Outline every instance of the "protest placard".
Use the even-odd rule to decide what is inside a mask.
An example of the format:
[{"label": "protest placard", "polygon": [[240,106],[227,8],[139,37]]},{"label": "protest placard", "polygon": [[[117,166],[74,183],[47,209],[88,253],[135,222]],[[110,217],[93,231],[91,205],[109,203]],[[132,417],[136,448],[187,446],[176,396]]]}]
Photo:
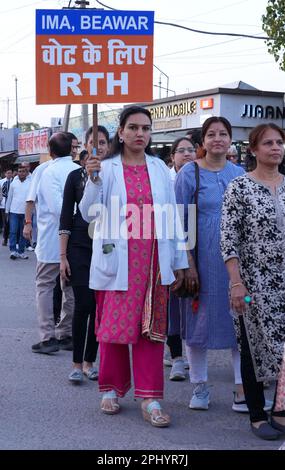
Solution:
[{"label": "protest placard", "polygon": [[153,34],[154,12],[148,11],[108,11],[100,10],[73,9],[69,10],[36,10],[36,104],[107,103],[148,101],[152,100],[153,80]]}]

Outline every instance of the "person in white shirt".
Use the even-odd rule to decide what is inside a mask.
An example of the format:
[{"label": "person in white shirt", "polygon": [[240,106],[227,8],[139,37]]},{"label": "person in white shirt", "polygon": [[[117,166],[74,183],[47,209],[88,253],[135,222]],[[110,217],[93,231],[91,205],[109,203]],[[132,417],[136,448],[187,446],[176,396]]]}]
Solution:
[{"label": "person in white shirt", "polygon": [[3,227],[3,237],[2,246],[7,246],[9,235],[9,222],[8,218],[5,213],[5,208],[10,185],[12,182],[12,171],[11,169],[7,169],[5,173],[5,178],[3,178],[0,182],[0,199],[2,198],[0,205],[0,210],[2,219]]},{"label": "person in white shirt", "polygon": [[31,182],[28,194],[27,195],[25,211],[25,223],[23,233],[24,236],[27,240],[32,241],[33,236],[32,236],[34,219],[33,215],[35,215],[35,211],[37,204],[37,191],[40,180],[42,175],[44,171],[53,160],[49,160],[44,162],[35,168],[32,174],[31,178]]},{"label": "person in white shirt", "polygon": [[[25,161],[23,161],[23,162],[19,164],[18,169],[21,168],[25,168],[27,173],[27,176],[26,177],[31,180],[32,174],[30,171],[30,163]],[[13,179],[16,180],[18,179],[18,172],[17,175],[15,175]]]},{"label": "person in white shirt", "polygon": [[44,169],[36,191],[37,205],[37,219],[38,233],[37,244],[35,252],[37,257],[36,280],[36,298],[39,326],[40,342],[32,346],[32,352],[50,354],[61,349],[72,349],[72,341],[71,334],[74,305],[74,299],[71,286],[62,285],[63,298],[60,322],[55,327],[53,309],[53,292],[60,267],[59,232],[59,222],[63,198],[64,187],[68,174],[79,166],[72,162],[71,154],[72,138],[66,132],[59,132],[52,135],[49,140],[50,157],[54,160]]},{"label": "person in white shirt", "polygon": [[[27,172],[26,168],[18,168],[18,179],[13,180],[9,191],[5,209],[6,214],[9,214],[10,234],[9,242],[10,248],[10,259],[14,260],[18,258],[23,259],[27,259],[28,257],[25,253],[25,240],[23,236],[23,231],[25,212],[25,203],[26,197],[30,184],[30,179],[27,178]],[[16,247],[18,234],[19,234],[18,245],[18,250]]]},{"label": "person in white shirt", "polygon": [[2,230],[4,231],[5,212],[5,203],[6,199],[4,197],[2,193],[2,186],[6,180],[5,176],[4,178],[0,179],[0,233]]}]

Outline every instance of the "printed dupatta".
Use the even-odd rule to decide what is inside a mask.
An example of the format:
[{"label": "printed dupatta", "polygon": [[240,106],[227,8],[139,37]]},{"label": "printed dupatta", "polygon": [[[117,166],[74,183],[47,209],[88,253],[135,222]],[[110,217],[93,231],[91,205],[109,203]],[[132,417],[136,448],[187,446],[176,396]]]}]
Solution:
[{"label": "printed dupatta", "polygon": [[157,240],[153,240],[150,270],[149,281],[146,293],[143,313],[142,318],[142,336],[154,342],[164,342],[166,337],[167,321],[167,303],[168,293],[167,286],[161,285],[161,279],[158,261],[158,253]]}]

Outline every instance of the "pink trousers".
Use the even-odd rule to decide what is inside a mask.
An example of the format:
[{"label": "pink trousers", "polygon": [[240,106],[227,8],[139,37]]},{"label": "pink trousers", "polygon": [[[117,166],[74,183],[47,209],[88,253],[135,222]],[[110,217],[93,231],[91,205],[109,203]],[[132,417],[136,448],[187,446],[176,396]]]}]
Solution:
[{"label": "pink trousers", "polygon": [[[164,343],[155,343],[140,337],[138,343],[132,345],[132,361],[133,365],[134,391],[135,397],[146,398],[152,398],[163,399],[163,363]],[[100,342],[100,356],[99,379],[99,391],[104,392],[112,390],[116,390],[118,397],[123,397],[131,387],[130,353],[128,344],[117,344]]]}]

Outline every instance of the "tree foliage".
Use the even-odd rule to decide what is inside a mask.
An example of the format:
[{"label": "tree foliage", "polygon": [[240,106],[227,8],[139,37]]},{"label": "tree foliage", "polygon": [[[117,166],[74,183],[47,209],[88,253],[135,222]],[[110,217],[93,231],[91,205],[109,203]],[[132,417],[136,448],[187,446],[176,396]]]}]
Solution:
[{"label": "tree foliage", "polygon": [[[18,124],[18,128],[23,132],[36,130],[41,128],[40,127],[39,124],[32,122],[21,122],[19,123]],[[16,127],[16,125],[12,126],[15,127]]]},{"label": "tree foliage", "polygon": [[266,14],[262,16],[262,28],[267,34],[270,39],[266,41],[268,50],[269,53],[273,55],[281,70],[285,71],[285,0],[269,0],[268,5],[266,9]]}]

